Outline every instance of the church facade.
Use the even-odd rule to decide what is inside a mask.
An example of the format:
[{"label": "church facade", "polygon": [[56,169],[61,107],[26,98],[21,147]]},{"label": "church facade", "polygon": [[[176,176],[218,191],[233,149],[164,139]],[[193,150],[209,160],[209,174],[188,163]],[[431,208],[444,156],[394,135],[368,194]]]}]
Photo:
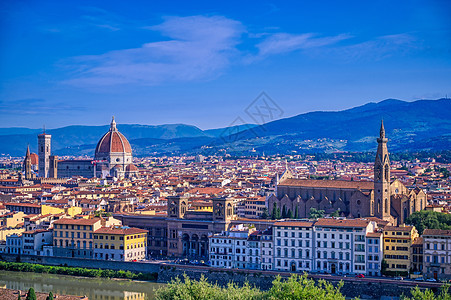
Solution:
[{"label": "church facade", "polygon": [[274,206],[281,209],[289,210],[300,218],[307,218],[311,208],[324,210],[327,215],[338,210],[342,216],[351,218],[374,217],[388,221],[394,225],[403,223],[413,212],[423,210],[426,205],[426,194],[419,188],[410,190],[398,180],[390,181],[390,163],[384,126],[382,122],[378,140],[378,146],[374,166],[374,181],[352,181],[299,179],[294,177],[288,169],[278,181],[275,194],[270,195],[267,200],[269,212],[273,210]]}]

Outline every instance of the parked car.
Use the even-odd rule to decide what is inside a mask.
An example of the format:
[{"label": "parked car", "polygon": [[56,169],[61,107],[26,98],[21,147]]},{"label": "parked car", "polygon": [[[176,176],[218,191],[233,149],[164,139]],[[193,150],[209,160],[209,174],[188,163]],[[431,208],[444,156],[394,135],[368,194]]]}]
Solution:
[{"label": "parked car", "polygon": [[354,277],[359,278],[364,278],[365,277],[364,274],[358,274]]},{"label": "parked car", "polygon": [[419,278],[415,278],[415,281],[425,281],[423,277],[417,277]]},{"label": "parked car", "polygon": [[396,280],[403,280],[404,278],[400,276],[393,278]]},{"label": "parked car", "polygon": [[429,278],[425,280],[428,282],[437,282],[437,280],[433,278]]}]

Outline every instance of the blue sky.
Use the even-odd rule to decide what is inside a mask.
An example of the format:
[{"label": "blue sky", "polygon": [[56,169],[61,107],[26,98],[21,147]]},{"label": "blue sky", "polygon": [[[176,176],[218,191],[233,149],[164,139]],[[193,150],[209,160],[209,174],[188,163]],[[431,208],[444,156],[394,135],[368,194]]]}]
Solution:
[{"label": "blue sky", "polygon": [[48,129],[72,124],[93,125],[107,124],[113,114],[119,123],[159,124],[178,123],[192,124],[204,129],[228,126],[238,118],[244,122],[253,122],[245,114],[246,107],[262,92],[266,92],[283,111],[285,117],[316,110],[339,110],[389,98],[411,101],[418,99],[438,99],[451,94],[451,1],[284,1],[276,2],[254,1],[187,1],[160,3],[153,1],[37,1],[2,0],[0,6],[0,127],[16,126],[38,128],[45,124]]}]

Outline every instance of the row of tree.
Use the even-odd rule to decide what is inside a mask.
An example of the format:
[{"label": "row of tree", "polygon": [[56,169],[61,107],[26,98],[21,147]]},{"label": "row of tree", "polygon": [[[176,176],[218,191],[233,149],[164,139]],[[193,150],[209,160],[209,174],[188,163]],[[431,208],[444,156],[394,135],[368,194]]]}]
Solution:
[{"label": "row of tree", "polygon": [[[199,281],[190,279],[186,274],[183,279],[177,278],[173,280],[167,285],[156,290],[155,297],[158,300],[187,299],[218,300],[232,300],[251,299],[258,300],[269,299],[273,300],[284,299],[288,300],[293,299],[301,300],[306,299],[311,300],[315,299],[336,300],[342,300],[346,299],[340,290],[343,286],[342,280],[337,286],[323,280],[315,281],[307,277],[307,274],[301,275],[293,274],[287,279],[283,281],[279,275],[272,283],[272,287],[268,291],[263,291],[246,283],[241,287],[231,281],[226,287],[222,287],[217,284],[209,283],[203,275]],[[439,294],[435,295],[430,289],[421,290],[417,287],[411,290],[411,297],[405,296],[400,297],[403,300],[451,300],[451,296],[449,293],[449,285],[443,285]]]},{"label": "row of tree", "polygon": [[[273,208],[271,214],[269,214],[267,208],[263,211],[261,218],[264,219],[270,219],[274,220],[285,219],[299,219],[300,217],[298,207],[295,207],[294,213],[291,209],[287,209],[285,205],[283,206],[281,210],[277,203],[274,203]],[[323,218],[325,215],[325,211],[320,209],[310,208],[308,218],[313,219]],[[329,216],[336,217],[340,217],[340,209],[339,208]]]}]

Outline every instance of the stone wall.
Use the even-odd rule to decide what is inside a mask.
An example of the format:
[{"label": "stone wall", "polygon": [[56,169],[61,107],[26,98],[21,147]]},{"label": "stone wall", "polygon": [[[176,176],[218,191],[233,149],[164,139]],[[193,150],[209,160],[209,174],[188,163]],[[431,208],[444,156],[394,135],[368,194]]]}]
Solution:
[{"label": "stone wall", "polygon": [[[216,283],[223,286],[232,281],[240,285],[246,282],[261,289],[266,290],[271,288],[272,282],[275,278],[276,274],[275,272],[237,270],[231,270],[207,268],[194,268],[191,266],[183,266],[161,265],[158,277],[158,282],[166,283],[172,279],[178,277],[182,278],[184,274],[192,279],[199,280],[203,274],[210,283]],[[414,287],[414,282],[378,282],[374,283],[363,280],[356,280],[353,278],[342,278],[344,284],[340,291],[348,298],[358,297],[361,299],[381,299],[387,297],[391,299],[394,297],[399,298],[402,294],[406,295],[410,295],[410,289]],[[326,279],[336,286],[340,280]],[[430,283],[418,283],[421,289],[425,288]],[[282,278],[287,278],[289,273],[281,274]],[[439,289],[435,287],[431,289],[436,293]]]}]

